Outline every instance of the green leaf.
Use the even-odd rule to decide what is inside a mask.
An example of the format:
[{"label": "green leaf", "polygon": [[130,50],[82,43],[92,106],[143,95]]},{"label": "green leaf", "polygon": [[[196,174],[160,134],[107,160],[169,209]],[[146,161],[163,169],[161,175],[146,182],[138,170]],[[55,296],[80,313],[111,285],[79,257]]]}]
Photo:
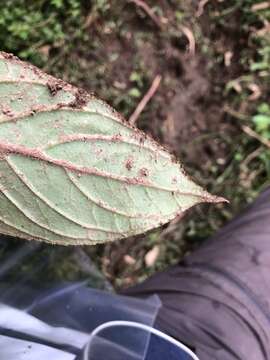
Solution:
[{"label": "green leaf", "polygon": [[252,117],[252,121],[256,124],[256,128],[258,132],[265,130],[267,130],[270,126],[270,115],[259,114]]},{"label": "green leaf", "polygon": [[110,241],[141,233],[166,223],[193,205],[202,202],[218,202],[224,199],[211,196],[187,177],[181,167],[168,152],[139,130],[132,127],[117,113],[102,101],[83,91],[43,73],[38,69],[17,59],[13,56],[2,52],[0,56],[0,232],[15,236],[61,244],[92,244]]},{"label": "green leaf", "polygon": [[257,109],[259,113],[264,114],[270,115],[270,108],[269,104],[265,103],[261,103],[258,107]]}]

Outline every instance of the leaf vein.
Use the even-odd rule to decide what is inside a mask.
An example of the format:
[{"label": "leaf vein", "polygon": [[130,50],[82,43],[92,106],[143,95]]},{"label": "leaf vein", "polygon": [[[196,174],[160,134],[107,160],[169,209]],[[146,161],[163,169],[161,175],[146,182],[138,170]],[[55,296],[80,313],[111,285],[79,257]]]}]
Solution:
[{"label": "leaf vein", "polygon": [[[49,143],[43,147],[39,148],[41,150],[46,150],[67,143],[79,141],[84,142],[101,141],[115,143],[124,143],[129,145],[138,147],[141,149],[145,149],[155,153],[156,154],[158,150],[157,147],[153,147],[145,144],[141,144],[131,138],[127,140],[123,135],[119,134],[115,135],[91,134],[76,134],[74,135],[61,136],[57,141]],[[165,152],[161,152],[160,155],[168,160],[170,158],[170,154],[166,155]]]},{"label": "leaf vein", "polygon": [[[24,157],[28,157],[32,158],[36,160],[43,161],[61,168],[65,168],[71,171],[83,174],[94,175],[106,178],[111,179],[132,185],[143,186],[153,188],[157,190],[169,192],[174,192],[179,195],[188,196],[192,196],[197,197],[206,201],[213,198],[207,194],[200,194],[180,191],[182,190],[175,188],[169,188],[154,184],[147,180],[143,178],[135,177],[130,177],[113,174],[94,168],[83,166],[79,166],[65,160],[59,160],[45,154],[39,150],[30,148],[20,145],[15,145],[2,141],[0,144],[0,155],[6,157],[10,154],[16,154]],[[222,199],[217,198],[216,201],[221,201]]]},{"label": "leaf vein", "polygon": [[37,190],[34,187],[29,181],[30,180],[26,181],[25,177],[20,173],[10,158],[6,158],[6,160],[9,165],[14,172],[27,187],[30,191],[31,190],[33,194],[41,200],[54,211],[59,214],[61,215],[68,220],[84,228],[91,230],[101,231],[102,232],[114,234],[118,234],[119,233],[110,230],[99,227],[97,227],[79,222],[71,217],[61,210],[59,209],[46,198]]},{"label": "leaf vein", "polygon": [[60,235],[58,236],[66,237],[72,239],[83,239],[85,238],[81,238],[72,236],[69,235],[69,236],[57,230],[53,229],[46,225],[36,220],[29,212],[22,208],[20,204],[15,200],[12,197],[9,193],[10,192],[6,191],[0,184],[0,191],[12,205],[14,205],[18,211],[22,214],[31,222],[35,225],[50,232],[55,235]]},{"label": "leaf vein", "polygon": [[66,170],[66,172],[71,181],[84,196],[89,200],[99,207],[112,213],[127,217],[132,218],[142,217],[142,215],[131,215],[127,213],[123,212],[120,211],[115,208],[111,207],[106,203],[102,201],[99,201],[95,199],[91,196],[90,195],[75,178],[75,177]]}]

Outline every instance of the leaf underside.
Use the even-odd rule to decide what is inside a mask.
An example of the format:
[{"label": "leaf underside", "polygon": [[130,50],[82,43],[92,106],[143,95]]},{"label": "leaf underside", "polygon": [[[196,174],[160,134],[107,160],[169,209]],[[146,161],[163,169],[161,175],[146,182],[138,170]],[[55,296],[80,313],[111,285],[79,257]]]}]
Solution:
[{"label": "leaf underside", "polygon": [[222,199],[211,196],[187,177],[180,166],[169,153],[142,132],[132,127],[104,102],[85,92],[50,76],[10,55],[0,51],[0,232],[27,239],[33,239],[60,244],[93,244],[107,242],[141,233],[166,223],[193,205],[204,201],[217,202]]}]

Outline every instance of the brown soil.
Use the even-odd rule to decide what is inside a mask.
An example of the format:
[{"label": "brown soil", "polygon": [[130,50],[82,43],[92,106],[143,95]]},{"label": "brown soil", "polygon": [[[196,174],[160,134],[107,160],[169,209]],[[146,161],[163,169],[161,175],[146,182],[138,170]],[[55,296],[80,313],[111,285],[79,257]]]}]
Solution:
[{"label": "brown soil", "polygon": [[[93,36],[98,37],[100,41],[99,47],[94,54],[88,54],[87,59],[89,72],[91,72],[93,64],[104,63],[104,86],[95,89],[98,95],[110,101],[121,113],[122,109],[114,98],[108,99],[108,88],[114,87],[116,83],[123,87],[118,92],[121,97],[131,86],[130,75],[138,62],[143,70],[146,84],[145,92],[157,74],[162,75],[162,81],[158,91],[147,107],[137,123],[137,126],[143,129],[181,158],[188,167],[198,168],[203,173],[208,171],[210,164],[217,161],[225,165],[228,152],[227,141],[235,132],[235,128],[226,117],[222,95],[223,87],[230,74],[224,74],[221,84],[214,73],[209,70],[209,58],[197,48],[195,55],[188,55],[188,40],[180,31],[178,36],[168,34],[166,28],[160,30],[153,21],[139,10],[136,14],[134,5],[128,4],[123,7],[126,32],[124,36],[117,36],[114,32],[108,35],[104,35],[102,25],[96,24],[92,25]],[[175,7],[165,0],[159,2],[165,17],[171,21]],[[196,7],[192,1],[187,1],[184,6],[189,10],[191,19],[195,17]],[[218,39],[220,47],[235,48],[234,39],[229,43],[225,33],[226,45],[222,39]],[[81,84],[89,90],[93,90],[92,77],[83,79]],[[202,17],[200,21],[203,31],[208,32],[209,23]],[[140,40],[139,46],[137,38],[140,31],[150,36]],[[117,60],[111,62],[109,54],[119,54]],[[80,54],[75,54],[79,61]]]}]

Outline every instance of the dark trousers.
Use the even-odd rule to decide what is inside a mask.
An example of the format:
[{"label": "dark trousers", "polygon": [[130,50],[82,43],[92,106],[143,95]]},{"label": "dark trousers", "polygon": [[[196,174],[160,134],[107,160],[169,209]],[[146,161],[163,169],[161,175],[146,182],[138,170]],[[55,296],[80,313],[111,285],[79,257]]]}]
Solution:
[{"label": "dark trousers", "polygon": [[268,189],[240,216],[233,220],[200,248],[192,254],[186,257],[180,264],[153,276],[143,283],[127,290],[125,294],[140,297],[155,294],[159,296],[163,304],[158,316],[157,325],[160,329],[185,343],[195,350],[200,360],[230,360],[234,359],[245,360],[270,360],[270,189]]}]

